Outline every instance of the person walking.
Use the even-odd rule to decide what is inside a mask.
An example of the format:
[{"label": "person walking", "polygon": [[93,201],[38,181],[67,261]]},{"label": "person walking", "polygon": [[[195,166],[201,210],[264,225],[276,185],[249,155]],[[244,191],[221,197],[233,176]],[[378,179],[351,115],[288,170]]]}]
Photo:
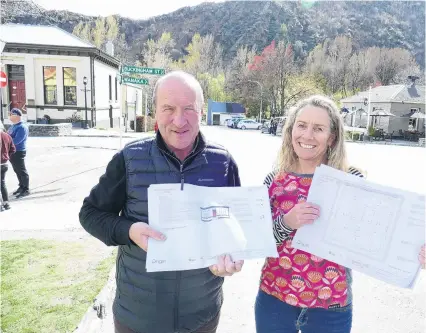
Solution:
[{"label": "person walking", "polygon": [[8,191],[6,186],[5,177],[8,170],[8,162],[11,156],[15,153],[16,149],[12,139],[10,135],[4,131],[4,129],[1,125],[0,130],[0,146],[1,150],[0,151],[1,155],[0,160],[0,172],[1,198],[0,211],[2,211],[10,209],[8,194]]},{"label": "person walking", "polygon": [[22,111],[16,108],[14,108],[10,111],[9,118],[13,125],[9,128],[8,132],[11,137],[16,148],[16,152],[11,156],[10,161],[12,165],[14,171],[18,178],[19,186],[17,190],[13,192],[13,195],[16,195],[16,198],[24,197],[30,194],[29,187],[29,175],[25,165],[26,149],[26,145],[29,132],[28,125],[22,122]]}]

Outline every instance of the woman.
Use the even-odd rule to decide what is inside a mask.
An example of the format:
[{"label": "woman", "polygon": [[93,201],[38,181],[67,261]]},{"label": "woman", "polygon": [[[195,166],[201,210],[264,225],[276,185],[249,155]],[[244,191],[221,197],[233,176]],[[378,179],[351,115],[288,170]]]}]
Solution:
[{"label": "woman", "polygon": [[1,155],[0,162],[0,170],[1,198],[0,211],[8,210],[10,207],[8,200],[8,192],[6,187],[5,176],[8,169],[8,164],[7,164],[9,160],[11,155],[16,151],[13,141],[10,135],[3,130],[3,126],[0,126],[0,151]]},{"label": "woman", "polygon": [[[280,258],[267,258],[262,269],[260,288],[256,299],[255,312],[257,333],[295,333],[300,330],[304,333],[350,333],[352,324],[352,310],[351,271],[345,267],[291,247],[291,242],[298,228],[314,223],[321,213],[319,206],[306,202],[313,175],[316,167],[322,164],[360,176],[364,176],[357,169],[347,167],[343,124],[337,108],[333,101],[321,96],[313,96],[300,102],[288,117],[283,132],[283,141],[276,169],[266,177],[265,183],[268,187],[274,224],[274,233]],[[424,266],[424,247],[418,257]]]}]

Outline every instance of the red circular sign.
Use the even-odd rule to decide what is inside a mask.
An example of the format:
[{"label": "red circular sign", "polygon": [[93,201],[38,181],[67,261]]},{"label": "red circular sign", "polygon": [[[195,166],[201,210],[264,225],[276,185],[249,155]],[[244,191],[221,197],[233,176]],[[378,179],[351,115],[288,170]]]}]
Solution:
[{"label": "red circular sign", "polygon": [[3,88],[7,86],[8,81],[6,73],[2,71],[0,71],[0,87]]}]

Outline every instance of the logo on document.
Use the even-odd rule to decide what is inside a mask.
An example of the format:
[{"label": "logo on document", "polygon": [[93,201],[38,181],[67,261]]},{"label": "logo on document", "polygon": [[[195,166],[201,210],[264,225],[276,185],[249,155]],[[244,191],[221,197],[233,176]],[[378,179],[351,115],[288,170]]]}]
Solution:
[{"label": "logo on document", "polygon": [[229,206],[210,206],[208,207],[200,207],[201,211],[201,220],[204,222],[209,222],[215,219],[228,218],[230,217],[229,209],[230,210]]}]

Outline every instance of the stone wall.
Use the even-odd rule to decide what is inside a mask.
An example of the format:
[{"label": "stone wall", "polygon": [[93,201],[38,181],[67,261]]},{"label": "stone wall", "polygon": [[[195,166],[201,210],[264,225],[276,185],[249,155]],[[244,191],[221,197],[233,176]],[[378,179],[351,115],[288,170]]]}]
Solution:
[{"label": "stone wall", "polygon": [[[137,116],[137,121],[136,132],[144,132],[145,130],[145,116]],[[154,130],[155,124],[155,118],[148,116],[147,119],[147,132],[152,131]]]},{"label": "stone wall", "polygon": [[72,134],[72,124],[70,123],[62,123],[58,124],[29,124],[29,136],[47,136],[51,137],[60,136],[68,136]]}]

